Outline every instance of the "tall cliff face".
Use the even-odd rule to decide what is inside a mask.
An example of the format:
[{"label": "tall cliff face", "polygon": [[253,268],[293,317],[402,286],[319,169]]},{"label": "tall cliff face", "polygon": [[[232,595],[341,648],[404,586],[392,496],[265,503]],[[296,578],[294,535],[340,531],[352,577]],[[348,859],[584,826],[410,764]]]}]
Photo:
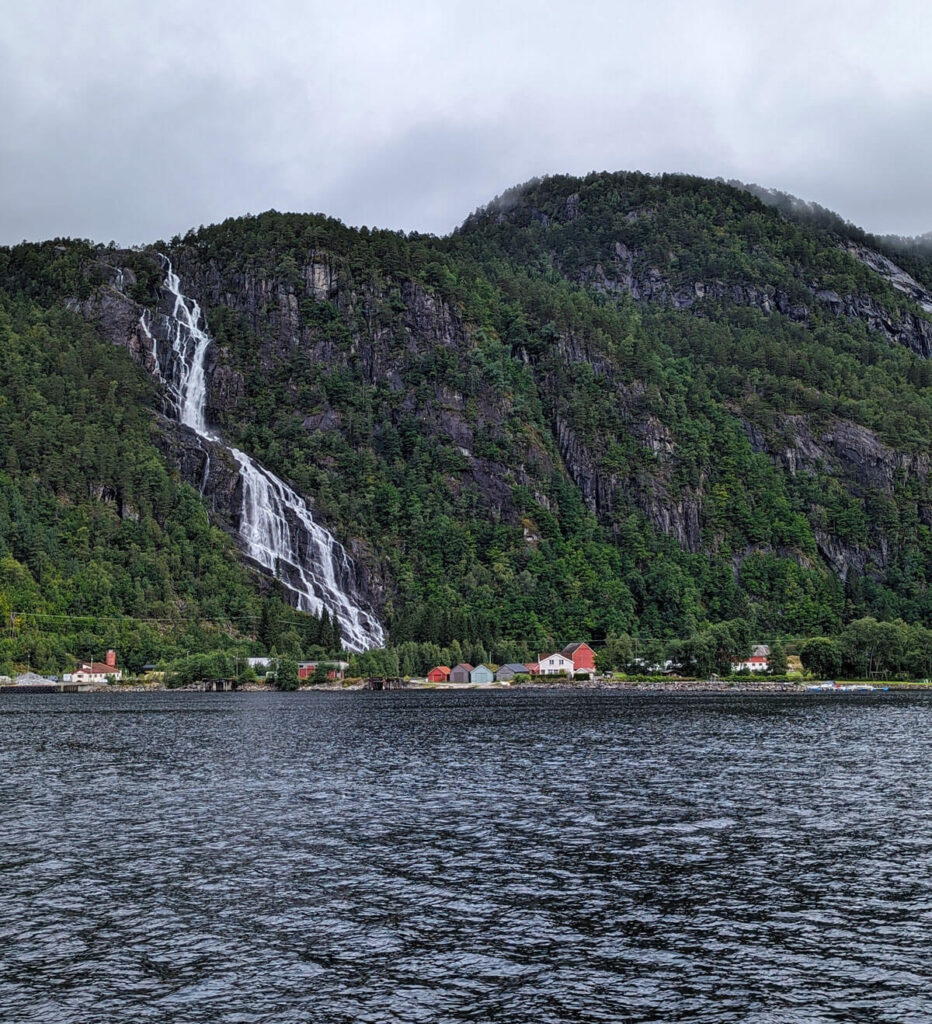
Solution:
[{"label": "tall cliff face", "polygon": [[374,609],[373,573],[362,574],[354,560],[313,515],[307,501],[248,454],[227,443],[218,428],[216,411],[232,400],[237,378],[222,366],[224,352],[210,336],[198,300],[186,294],[169,258],[161,252],[148,254],[149,261],[162,267],[164,281],[152,291],[151,305],[139,305],[125,291],[137,283],[119,261],[120,254],[108,253],[103,269],[111,279],[79,307],[86,317],[97,320],[104,331],[161,383],[162,412],[157,421],[161,446],[186,481],[196,487],[216,520],[236,538],[245,559],[265,574],[274,574],[281,588],[299,609],[320,616],[325,611],[339,624],[346,647],[355,650],[381,645],[385,636]]},{"label": "tall cliff face", "polygon": [[[507,465],[486,454],[497,445],[506,444],[517,413],[509,393],[480,390],[474,400],[457,387],[458,380],[476,372],[474,357],[479,350],[472,325],[448,302],[427,287],[410,280],[359,283],[344,269],[338,254],[323,250],[311,252],[288,281],[277,273],[231,270],[212,260],[202,265],[191,253],[179,253],[178,266],[193,293],[202,296],[208,316],[218,314],[216,353],[211,365],[210,414],[215,421],[236,431],[248,418],[251,405],[262,398],[267,381],[282,377],[283,366],[310,373],[323,372],[329,379],[348,377],[377,392],[386,418],[366,424],[376,437],[381,428],[413,420],[426,437],[434,438],[456,458],[459,469],[454,490],[475,488],[492,517],[515,518],[516,510],[511,495],[511,483],[533,488],[537,479],[546,478],[556,467],[552,445],[531,437],[521,447],[519,460]],[[354,428],[338,395],[323,388],[299,411],[302,428],[310,434],[347,433]],[[289,405],[301,403],[299,389],[286,373],[282,392]],[[246,347],[232,343],[234,334],[247,339]]]},{"label": "tall cliff face", "polygon": [[[680,177],[622,174],[546,179],[505,195],[471,218],[449,244],[492,267],[537,268],[594,297],[601,308],[637,309],[657,351],[689,361],[723,401],[724,408],[750,425],[753,449],[779,471],[785,499],[810,521],[831,566],[843,578],[855,573],[883,574],[899,548],[884,525],[868,521],[856,546],[843,541],[823,524],[822,495],[807,488],[806,477],[827,477],[861,507],[873,492],[908,500],[907,520],[926,522],[929,497],[924,465],[928,444],[927,399],[910,403],[918,418],[896,424],[876,410],[877,403],[900,401],[895,378],[922,386],[930,379],[928,368],[895,351],[902,348],[925,360],[932,354],[932,297],[924,284],[857,231],[856,239],[789,220],[742,191],[718,183]],[[594,356],[591,338],[581,359],[615,397],[617,416],[594,447],[607,452],[614,437],[631,436],[655,455],[646,471],[620,482],[616,472],[598,471],[589,428],[589,453],[582,461],[583,486],[599,508],[611,506],[607,491],[622,491],[650,515],[651,522],[693,550],[715,548],[718,531],[711,529],[717,468],[713,449],[686,469],[683,459],[695,439],[686,439],[669,402],[631,398],[651,393],[643,372],[630,379],[631,362],[644,362],[637,345],[609,344],[616,357]],[[564,448],[580,447],[576,433],[562,416],[558,430]],[[871,362],[897,366],[890,379],[869,382]],[[817,440],[821,455],[816,459],[795,458]],[[811,429],[809,439],[799,435],[800,413]],[[898,465],[895,484],[885,469]],[[566,361],[577,362],[579,352],[567,351]],[[851,552],[850,566],[837,551]]]},{"label": "tall cliff face", "polygon": [[[194,486],[203,497],[214,521],[235,536],[242,498],[240,480],[234,463],[222,444],[209,442],[170,416],[171,397],[163,390],[159,399],[160,409],[154,422],[156,443],[184,480]],[[158,291],[152,294],[147,306],[131,297],[130,290],[136,282],[132,270],[124,266],[125,253],[108,253],[94,266],[101,268],[107,279],[107,283],[96,288],[85,301],[71,303],[85,317],[99,326],[103,334],[111,343],[126,349],[147,374],[156,376],[159,365],[152,338],[142,327],[143,318],[159,310],[171,312],[168,299]],[[162,361],[170,359],[171,345],[162,338]],[[147,255],[154,268],[160,267],[157,253],[152,252]],[[214,378],[217,366],[215,357],[210,360],[209,375]]]},{"label": "tall cliff face", "polygon": [[[448,636],[465,622],[479,633],[495,621],[512,634],[555,622],[568,631],[683,629],[698,618],[748,614],[786,631],[828,627],[854,611],[893,607],[908,615],[924,614],[932,548],[928,457],[932,435],[930,329],[924,286],[876,248],[789,223],[744,192],[696,179],[597,176],[536,183],[479,213],[449,240],[353,231],[325,218],[269,214],[192,233],[169,252],[187,292],[202,303],[214,341],[207,364],[209,422],[292,484],[352,554],[373,600],[400,639]],[[107,279],[81,307],[148,370],[151,362],[132,299],[158,303],[157,288],[146,298],[129,270],[150,256],[103,255]],[[161,444],[185,478],[200,490],[216,521],[235,530],[236,480],[192,438],[163,421]]]}]

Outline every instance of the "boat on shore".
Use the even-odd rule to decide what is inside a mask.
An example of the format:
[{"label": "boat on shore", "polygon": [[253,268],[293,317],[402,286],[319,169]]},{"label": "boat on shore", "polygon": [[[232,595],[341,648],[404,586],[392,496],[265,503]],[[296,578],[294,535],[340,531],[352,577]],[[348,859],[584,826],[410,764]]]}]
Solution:
[{"label": "boat on shore", "polygon": [[807,690],[811,692],[856,693],[872,693],[879,689],[871,684],[843,684],[833,681],[826,681],[822,683],[808,685]]}]

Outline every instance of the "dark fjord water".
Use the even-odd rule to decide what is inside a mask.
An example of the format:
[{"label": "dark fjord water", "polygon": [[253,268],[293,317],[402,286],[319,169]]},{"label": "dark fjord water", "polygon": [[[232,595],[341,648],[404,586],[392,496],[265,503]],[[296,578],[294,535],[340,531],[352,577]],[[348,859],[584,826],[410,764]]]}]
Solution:
[{"label": "dark fjord water", "polygon": [[627,1022],[923,1022],[932,1021],[932,700],[902,696],[855,698],[627,697],[616,693],[383,693],[0,697],[0,1017],[4,1024],[259,1022]]}]

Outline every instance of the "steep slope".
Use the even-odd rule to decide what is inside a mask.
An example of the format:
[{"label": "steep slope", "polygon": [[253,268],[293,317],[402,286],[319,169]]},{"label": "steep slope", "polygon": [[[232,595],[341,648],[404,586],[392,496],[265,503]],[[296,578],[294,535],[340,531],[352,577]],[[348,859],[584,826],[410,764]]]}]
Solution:
[{"label": "steep slope", "polygon": [[[690,635],[700,623],[741,617],[760,632],[829,633],[860,613],[922,620],[931,613],[932,501],[928,482],[932,419],[932,323],[924,306],[927,268],[915,253],[906,271],[878,241],[785,216],[744,189],[688,177],[623,174],[547,179],[515,190],[478,213],[447,240],[349,228],[323,217],[269,213],[202,229],[151,251],[125,252],[61,243],[61,252],[31,246],[8,255],[3,277],[7,290],[48,308],[67,300],[151,374],[159,361],[139,320],[167,309],[163,251],[179,275],[181,290],[204,310],[205,422],[222,438],[283,479],[348,553],[361,596],[396,641],[515,638],[541,648],[558,636],[598,637],[625,630],[653,636]],[[156,416],[156,438],[166,458],[199,492],[215,523],[242,543],[243,479],[225,453],[163,416]]]},{"label": "steep slope", "polygon": [[[212,525],[198,491],[173,475],[159,450],[176,425],[155,413],[158,395],[155,382],[77,312],[65,309],[61,298],[91,300],[102,293],[120,297],[108,281],[114,277],[89,246],[70,243],[0,253],[0,568],[0,674],[15,661],[49,672],[68,667],[71,655],[89,657],[111,646],[119,649],[121,665],[132,672],[157,659],[245,643],[255,632],[268,609],[267,584],[244,567],[227,535]],[[321,635],[315,618],[288,614],[281,625],[316,643]]]},{"label": "steep slope", "polygon": [[[536,409],[534,383],[491,336],[479,348],[461,312],[438,292],[403,275],[384,274],[368,253],[362,270],[353,268],[346,245],[305,252],[300,266],[267,241],[256,256],[246,237],[222,240],[232,253],[222,260],[208,245],[173,247],[172,258],[193,293],[202,296],[217,346],[211,371],[209,418],[237,443],[312,498],[314,516],[338,532],[396,637],[423,636],[434,639],[522,634],[545,641],[554,630],[622,628],[629,620],[630,604],[623,565],[557,467],[558,456]],[[347,234],[343,228],[319,218],[271,219],[307,230]],[[142,360],[147,346],[134,332],[129,344]],[[252,225],[239,222],[226,228],[247,235]],[[210,480],[204,490],[216,500]]]},{"label": "steep slope", "polygon": [[[788,221],[744,191],[697,179],[624,174],[548,180],[510,194],[473,217],[447,246],[459,255],[467,253],[491,276],[552,297],[555,278],[570,281],[573,311],[549,320],[554,336],[585,338],[584,366],[599,371],[598,391],[615,390],[615,401],[577,402],[585,451],[575,458],[585,479],[613,480],[650,514],[658,483],[672,480],[652,518],[690,547],[729,553],[743,587],[760,607],[762,579],[770,578],[785,614],[796,570],[772,557],[786,556],[800,567],[830,568],[848,589],[846,615],[856,607],[925,615],[930,515],[928,476],[930,365],[921,356],[930,324],[914,290],[901,291],[888,262],[851,252],[851,238]],[[618,438],[638,438],[636,460],[643,468],[645,447],[653,450],[652,465],[618,477],[614,461]],[[593,407],[613,406],[615,421],[606,429],[583,422]],[[593,330],[593,324],[631,315],[637,309],[635,331]],[[752,452],[763,454],[776,473],[748,461],[748,448],[733,436],[738,427]],[[877,321],[865,308],[886,324],[915,324],[906,337],[892,330],[876,331]],[[575,389],[564,380],[560,400],[564,406]],[[631,393],[654,396],[632,409]],[[601,336],[600,359],[592,359],[593,340]],[[846,297],[840,305],[826,295]]]}]

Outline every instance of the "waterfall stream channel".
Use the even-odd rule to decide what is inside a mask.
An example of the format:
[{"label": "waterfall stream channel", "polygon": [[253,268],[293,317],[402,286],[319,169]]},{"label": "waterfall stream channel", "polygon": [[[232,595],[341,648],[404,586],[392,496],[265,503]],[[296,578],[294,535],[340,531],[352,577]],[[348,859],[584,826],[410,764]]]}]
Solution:
[{"label": "waterfall stream channel", "polygon": [[[242,505],[239,523],[239,540],[246,555],[269,573],[278,574],[284,586],[291,592],[299,609],[320,616],[325,609],[338,620],[346,648],[357,651],[383,645],[385,632],[375,615],[356,594],[356,570],[346,550],[327,529],[316,523],[305,500],[291,487],[244,452],[226,443],[207,421],[207,354],[212,342],[199,303],[182,293],[180,279],[167,257],[162,257],[166,270],[163,286],[173,301],[172,313],[143,313],[139,325],[150,343],[155,373],[165,385],[173,416],[205,441],[225,448],[236,462],[241,480]],[[160,346],[170,343],[172,352],[160,352]],[[153,331],[155,317],[162,319],[158,331]]]}]

